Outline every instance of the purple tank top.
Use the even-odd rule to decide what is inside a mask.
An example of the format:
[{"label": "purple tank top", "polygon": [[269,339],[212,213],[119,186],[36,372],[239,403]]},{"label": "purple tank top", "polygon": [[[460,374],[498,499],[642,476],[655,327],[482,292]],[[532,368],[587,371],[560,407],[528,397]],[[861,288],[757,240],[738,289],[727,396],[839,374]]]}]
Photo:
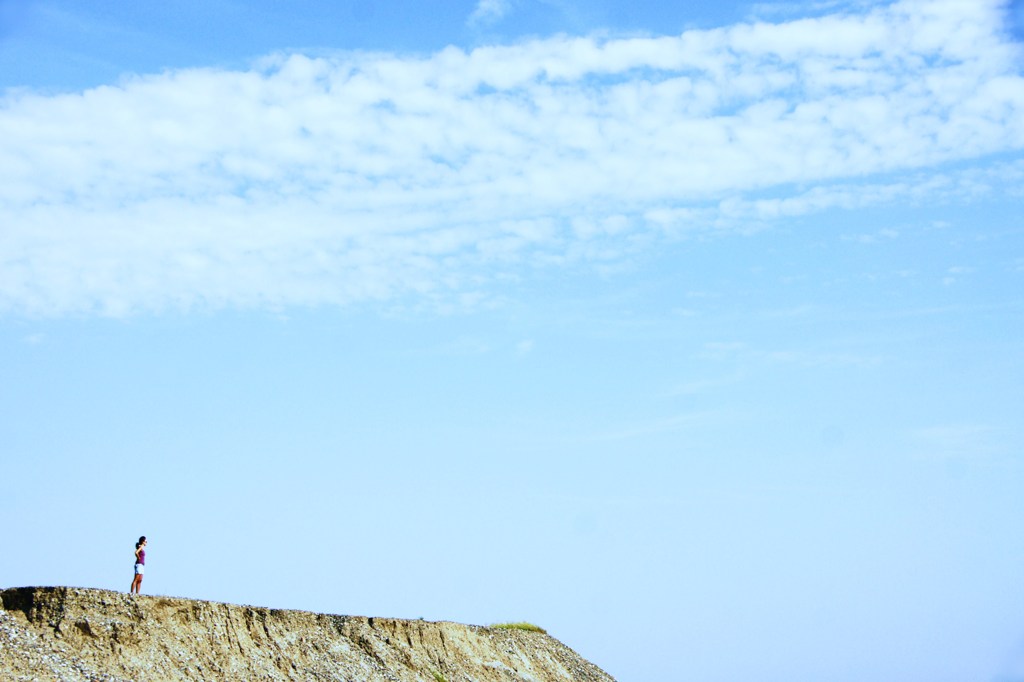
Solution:
[{"label": "purple tank top", "polygon": [[137,563],[142,564],[140,565],[145,565],[145,550],[143,549],[139,551],[138,555],[138,559]]}]

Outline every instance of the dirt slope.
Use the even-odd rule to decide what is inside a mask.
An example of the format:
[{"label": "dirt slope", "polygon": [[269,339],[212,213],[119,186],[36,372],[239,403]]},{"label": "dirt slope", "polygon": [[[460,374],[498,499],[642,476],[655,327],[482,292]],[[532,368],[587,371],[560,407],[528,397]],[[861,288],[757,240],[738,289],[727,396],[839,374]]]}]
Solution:
[{"label": "dirt slope", "polygon": [[352,682],[471,682],[546,681],[613,682],[611,677],[550,636],[537,633],[447,623],[329,615],[154,596],[137,596],[95,589],[51,587],[0,590],[0,679],[89,681],[156,680],[334,680]]}]

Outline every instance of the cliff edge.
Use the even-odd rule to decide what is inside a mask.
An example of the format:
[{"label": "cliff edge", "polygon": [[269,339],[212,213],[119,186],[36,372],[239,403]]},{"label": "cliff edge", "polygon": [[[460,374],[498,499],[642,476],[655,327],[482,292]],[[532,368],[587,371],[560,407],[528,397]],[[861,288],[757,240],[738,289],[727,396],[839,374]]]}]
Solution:
[{"label": "cliff edge", "polygon": [[61,587],[29,587],[0,590],[0,678],[7,680],[50,680],[118,682],[132,680],[331,680],[353,682],[614,682],[611,677],[553,638],[542,633],[448,623],[330,615],[155,596],[134,596],[105,590]]}]

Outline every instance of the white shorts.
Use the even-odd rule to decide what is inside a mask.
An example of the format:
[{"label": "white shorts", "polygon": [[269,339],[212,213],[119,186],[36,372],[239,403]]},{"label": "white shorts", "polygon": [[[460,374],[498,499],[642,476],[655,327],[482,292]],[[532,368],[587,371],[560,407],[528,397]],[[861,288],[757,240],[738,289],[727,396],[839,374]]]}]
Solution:
[{"label": "white shorts", "polygon": [[144,575],[144,565],[137,562],[134,566],[135,574],[138,575]]}]

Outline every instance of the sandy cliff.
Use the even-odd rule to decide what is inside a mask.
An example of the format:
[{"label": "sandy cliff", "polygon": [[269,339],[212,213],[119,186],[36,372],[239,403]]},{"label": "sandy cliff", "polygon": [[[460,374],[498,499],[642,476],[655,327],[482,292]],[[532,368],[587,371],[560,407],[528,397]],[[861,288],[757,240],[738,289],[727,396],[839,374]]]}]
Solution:
[{"label": "sandy cliff", "polygon": [[124,680],[340,680],[351,682],[459,682],[554,681],[607,682],[611,677],[550,636],[538,633],[448,623],[329,615],[154,596],[135,597],[105,590],[55,587],[47,588],[16,588],[0,591],[0,680],[81,680],[114,682]]}]

